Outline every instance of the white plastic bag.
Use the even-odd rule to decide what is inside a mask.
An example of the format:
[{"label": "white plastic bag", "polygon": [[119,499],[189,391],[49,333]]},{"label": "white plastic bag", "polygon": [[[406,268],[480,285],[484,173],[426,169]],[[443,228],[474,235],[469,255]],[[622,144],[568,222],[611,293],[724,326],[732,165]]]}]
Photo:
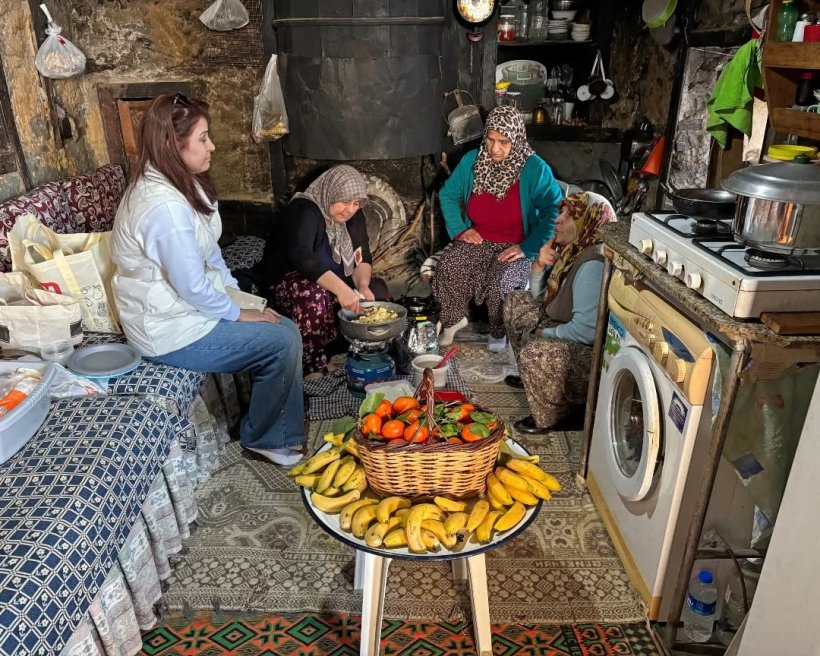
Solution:
[{"label": "white plastic bag", "polygon": [[97,380],[80,376],[57,363],[51,363],[55,373],[49,390],[49,394],[52,399],[72,398],[102,394],[103,395],[107,394],[107,386],[103,385]]},{"label": "white plastic bag", "polygon": [[241,28],[248,24],[249,20],[249,15],[247,10],[240,0],[218,0],[208,7],[201,15],[199,19],[205,26],[212,30],[219,31],[228,31]]},{"label": "white plastic bag", "polygon": [[35,65],[39,73],[45,77],[53,79],[61,79],[68,78],[83,72],[86,64],[86,58],[82,51],[69,41],[61,36],[61,29],[53,20],[45,4],[40,5],[48,20],[48,26],[45,30],[48,36],[38,51],[35,60]]},{"label": "white plastic bag", "polygon": [[257,143],[267,140],[276,140],[289,132],[287,114],[282,90],[277,71],[277,55],[273,54],[267,66],[259,93],[255,98],[254,103],[252,130],[252,137]]}]

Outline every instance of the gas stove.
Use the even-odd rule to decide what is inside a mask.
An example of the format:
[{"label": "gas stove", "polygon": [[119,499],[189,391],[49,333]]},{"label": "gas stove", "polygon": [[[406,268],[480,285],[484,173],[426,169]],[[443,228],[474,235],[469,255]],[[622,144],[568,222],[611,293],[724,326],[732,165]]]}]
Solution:
[{"label": "gas stove", "polygon": [[820,311],[820,256],[795,258],[756,250],[734,241],[731,220],[714,220],[667,213],[634,213],[631,220],[629,242],[644,254],[729,315],[738,318],[758,318],[762,312]]}]

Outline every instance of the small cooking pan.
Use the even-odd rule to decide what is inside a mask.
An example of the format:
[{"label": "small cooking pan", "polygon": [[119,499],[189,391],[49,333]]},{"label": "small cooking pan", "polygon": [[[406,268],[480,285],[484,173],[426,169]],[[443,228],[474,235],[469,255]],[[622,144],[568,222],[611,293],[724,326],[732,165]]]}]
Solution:
[{"label": "small cooking pan", "polygon": [[724,190],[700,188],[673,189],[661,182],[662,187],[671,200],[674,210],[681,214],[698,217],[720,219],[730,219],[734,217],[737,198],[735,194]]}]

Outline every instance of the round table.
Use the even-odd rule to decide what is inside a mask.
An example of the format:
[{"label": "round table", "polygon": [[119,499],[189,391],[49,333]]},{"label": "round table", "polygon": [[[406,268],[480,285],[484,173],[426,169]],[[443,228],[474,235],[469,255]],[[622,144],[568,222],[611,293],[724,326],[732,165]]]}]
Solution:
[{"label": "round table", "polygon": [[[311,502],[309,488],[302,488],[302,499],[308,513],[319,526],[336,539],[356,550],[356,565],[354,577],[354,589],[363,589],[360,656],[377,656],[380,652],[380,634],[388,569],[392,560],[433,561],[451,561],[455,580],[469,580],[469,585],[476,647],[479,656],[492,656],[489,607],[485,559],[484,554],[519,535],[534,521],[543,503],[542,499],[534,506],[528,507],[524,518],[512,529],[502,534],[495,533],[488,544],[477,544],[470,541],[460,546],[459,550],[451,551],[442,546],[439,552],[413,553],[406,548],[387,549],[370,547],[362,540],[339,528],[339,514],[327,514],[317,509]],[[522,455],[530,455],[516,440],[506,439],[511,450]],[[332,447],[328,443],[321,450]]]}]

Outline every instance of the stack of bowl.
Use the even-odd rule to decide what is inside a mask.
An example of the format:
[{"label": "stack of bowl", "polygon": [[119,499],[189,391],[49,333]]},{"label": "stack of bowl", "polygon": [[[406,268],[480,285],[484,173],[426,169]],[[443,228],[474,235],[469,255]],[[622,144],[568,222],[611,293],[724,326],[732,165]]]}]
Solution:
[{"label": "stack of bowl", "polygon": [[591,32],[591,27],[589,24],[573,23],[571,25],[571,37],[573,41],[585,41],[589,40]]}]

